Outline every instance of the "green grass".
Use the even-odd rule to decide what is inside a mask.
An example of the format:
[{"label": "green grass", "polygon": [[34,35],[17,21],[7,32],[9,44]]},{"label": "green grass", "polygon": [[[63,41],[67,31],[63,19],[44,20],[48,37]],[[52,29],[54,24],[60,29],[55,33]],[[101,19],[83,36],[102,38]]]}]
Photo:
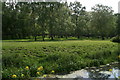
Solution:
[{"label": "green grass", "polygon": [[23,73],[25,74],[25,69],[24,71],[25,66],[29,66],[30,68],[29,72],[29,76],[34,77],[38,76],[37,74],[36,76],[37,68],[37,67],[42,66],[44,67],[44,71],[41,73],[45,74],[47,73],[49,74],[51,70],[54,70],[56,74],[61,74],[68,73],[75,70],[81,69],[86,67],[97,66],[109,63],[117,60],[118,50],[117,52],[118,44],[116,43],[114,43],[107,40],[106,41],[98,40],[74,40],[60,41],[56,41],[38,42],[15,42],[14,40],[9,42],[9,41],[4,40],[2,44],[2,50],[3,72],[3,77],[5,78],[9,78],[14,74],[19,75]]}]

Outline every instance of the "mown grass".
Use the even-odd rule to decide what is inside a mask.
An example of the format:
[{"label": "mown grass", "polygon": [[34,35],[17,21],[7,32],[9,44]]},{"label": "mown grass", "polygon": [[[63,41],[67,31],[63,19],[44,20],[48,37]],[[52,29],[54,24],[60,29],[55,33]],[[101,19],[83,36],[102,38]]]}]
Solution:
[{"label": "mown grass", "polygon": [[49,74],[53,69],[55,72],[55,74],[61,74],[68,73],[71,71],[72,71],[87,67],[96,66],[96,67],[100,65],[106,64],[115,61],[117,61],[117,57],[119,53],[117,50],[118,48],[118,44],[105,40],[107,41],[103,41],[81,40],[74,40],[70,41],[60,41],[42,42],[13,42],[3,41],[2,46],[2,56],[3,74],[3,78],[11,78],[11,75],[15,74],[19,76],[17,77],[22,77],[19,75],[23,74],[27,74],[26,73],[24,69],[27,65],[28,66],[30,67],[29,74],[30,77],[35,77],[40,76],[36,74],[37,70],[37,69],[39,66],[43,66],[44,70],[43,70],[42,74]]}]

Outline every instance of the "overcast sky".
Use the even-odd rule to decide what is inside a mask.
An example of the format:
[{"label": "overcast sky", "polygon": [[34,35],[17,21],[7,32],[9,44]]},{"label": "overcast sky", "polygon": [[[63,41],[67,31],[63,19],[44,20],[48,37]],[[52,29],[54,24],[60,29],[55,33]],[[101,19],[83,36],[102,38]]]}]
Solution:
[{"label": "overcast sky", "polygon": [[118,3],[120,0],[67,0],[67,2],[72,2],[77,1],[81,2],[82,5],[85,6],[87,11],[91,11],[91,7],[95,6],[95,4],[101,4],[106,5],[112,7],[112,8],[114,11],[114,13],[118,13]]}]

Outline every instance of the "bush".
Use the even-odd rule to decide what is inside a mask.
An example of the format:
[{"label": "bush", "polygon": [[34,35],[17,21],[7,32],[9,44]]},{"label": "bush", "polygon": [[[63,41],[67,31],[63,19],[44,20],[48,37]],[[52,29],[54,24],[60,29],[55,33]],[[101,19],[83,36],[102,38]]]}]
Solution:
[{"label": "bush", "polygon": [[120,43],[120,36],[115,36],[117,37],[113,37],[111,40],[112,42],[116,42]]}]

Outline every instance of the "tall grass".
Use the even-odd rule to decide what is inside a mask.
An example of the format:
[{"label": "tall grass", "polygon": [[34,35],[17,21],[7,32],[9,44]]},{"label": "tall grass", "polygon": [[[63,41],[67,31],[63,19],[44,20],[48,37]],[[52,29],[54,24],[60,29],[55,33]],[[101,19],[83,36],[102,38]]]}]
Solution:
[{"label": "tall grass", "polygon": [[11,42],[3,41],[2,53],[3,59],[2,57],[3,73],[3,77],[6,78],[11,78],[11,75],[15,74],[20,76],[20,74],[24,73],[25,75],[25,70],[23,69],[27,66],[31,67],[30,68],[29,72],[29,76],[34,77],[39,76],[35,73],[37,72],[37,67],[42,66],[43,66],[44,70],[43,71],[44,74],[49,74],[51,70],[54,70],[56,74],[61,74],[70,73],[68,72],[88,67],[95,66],[99,66],[105,64],[115,61],[117,61],[117,57],[119,52],[117,52],[118,46],[117,44],[109,41],[99,41],[81,40],[83,41],[76,40],[78,41],[73,40],[71,41],[63,41],[39,42]]}]

